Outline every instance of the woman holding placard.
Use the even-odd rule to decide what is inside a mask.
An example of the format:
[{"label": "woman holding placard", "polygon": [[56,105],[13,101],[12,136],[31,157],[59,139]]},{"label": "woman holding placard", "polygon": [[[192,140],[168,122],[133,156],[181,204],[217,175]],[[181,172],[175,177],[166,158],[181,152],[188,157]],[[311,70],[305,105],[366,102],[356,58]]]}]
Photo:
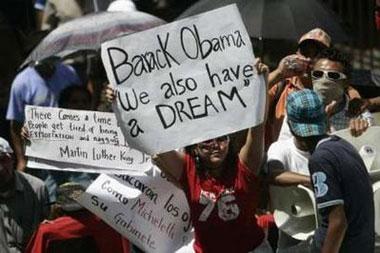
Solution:
[{"label": "woman holding placard", "polygon": [[[206,141],[187,147],[184,152],[172,151],[160,154],[154,157],[155,163],[166,173],[179,182],[184,190],[190,206],[192,221],[195,231],[194,251],[198,253],[205,252],[271,252],[261,249],[265,248],[264,232],[258,225],[254,214],[258,203],[260,183],[257,174],[261,165],[264,161],[264,122],[248,130],[245,142],[237,154],[232,151],[230,139],[228,135]],[[259,61],[256,65],[258,73],[268,73],[268,67]],[[106,92],[109,99],[114,101],[114,91],[109,86]]]}]

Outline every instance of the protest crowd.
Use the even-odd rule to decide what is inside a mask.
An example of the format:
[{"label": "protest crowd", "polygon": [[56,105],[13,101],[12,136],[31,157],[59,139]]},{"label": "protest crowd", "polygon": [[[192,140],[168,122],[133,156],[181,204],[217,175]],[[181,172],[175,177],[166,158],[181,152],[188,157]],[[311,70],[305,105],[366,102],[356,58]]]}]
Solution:
[{"label": "protest crowd", "polygon": [[[214,252],[269,253],[318,252],[365,253],[380,252],[380,198],[377,194],[380,168],[380,111],[379,72],[371,69],[373,86],[379,89],[369,97],[364,93],[350,54],[329,32],[330,26],[314,26],[304,30],[294,41],[295,47],[274,60],[269,57],[270,52],[261,52],[245,21],[249,4],[242,10],[241,5],[216,6],[200,12],[213,11],[196,16],[180,15],[185,9],[208,1],[130,0],[19,0],[0,3],[1,60],[0,199],[0,253],[111,252],[129,253],[150,252]],[[119,34],[105,20],[117,15],[131,18],[116,29],[128,29]],[[380,1],[373,1],[375,13],[373,23],[379,28]],[[82,26],[88,17],[90,26]],[[101,36],[111,36],[99,42]],[[68,37],[74,40],[62,43]]]}]

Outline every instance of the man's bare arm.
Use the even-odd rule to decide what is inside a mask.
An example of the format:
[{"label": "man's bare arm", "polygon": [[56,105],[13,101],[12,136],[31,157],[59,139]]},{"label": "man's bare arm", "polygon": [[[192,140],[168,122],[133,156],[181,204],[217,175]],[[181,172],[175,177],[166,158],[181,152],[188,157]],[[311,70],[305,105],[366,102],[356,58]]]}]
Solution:
[{"label": "man's bare arm", "polygon": [[326,237],[323,244],[321,253],[338,253],[344,238],[347,227],[347,222],[345,213],[343,205],[338,205],[331,207],[331,210],[329,214],[328,221],[328,228],[327,232]]},{"label": "man's bare arm", "polygon": [[267,163],[268,169],[268,179],[270,184],[281,186],[294,186],[300,184],[309,187],[311,186],[310,177],[308,176],[293,172],[285,170],[282,163],[276,160],[272,160]]}]

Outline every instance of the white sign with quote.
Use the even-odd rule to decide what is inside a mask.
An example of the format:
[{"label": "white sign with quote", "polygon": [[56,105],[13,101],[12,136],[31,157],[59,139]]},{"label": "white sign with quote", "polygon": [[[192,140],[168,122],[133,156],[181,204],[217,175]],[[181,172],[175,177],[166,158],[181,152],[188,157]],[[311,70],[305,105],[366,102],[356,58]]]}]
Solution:
[{"label": "white sign with quote", "polygon": [[[68,110],[66,109],[32,106],[26,106],[25,113],[26,117],[25,121],[25,125],[28,130],[30,138],[30,144],[26,148],[26,155],[32,158],[30,165],[38,168],[49,168],[54,167],[54,162],[57,168],[69,168],[76,171],[94,172],[98,169],[102,172],[115,173],[142,172],[151,169],[150,157],[137,150],[131,149],[125,141],[123,134],[117,124],[116,118],[114,113],[110,113],[91,111]],[[40,162],[50,166],[44,166],[38,167]]]},{"label": "white sign with quote", "polygon": [[257,125],[263,121],[266,92],[265,84],[262,76],[258,76],[254,64],[254,56],[249,36],[247,33],[236,5],[231,5],[145,31],[125,36],[103,43],[101,53],[108,78],[116,90],[116,112],[122,130],[130,146],[150,154],[164,152]]}]

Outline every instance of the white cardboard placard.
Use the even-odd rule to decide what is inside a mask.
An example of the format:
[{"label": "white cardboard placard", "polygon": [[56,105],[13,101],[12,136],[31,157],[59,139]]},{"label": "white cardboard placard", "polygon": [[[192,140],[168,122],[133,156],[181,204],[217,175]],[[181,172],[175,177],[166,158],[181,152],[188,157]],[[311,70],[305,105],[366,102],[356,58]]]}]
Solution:
[{"label": "white cardboard placard", "polygon": [[87,189],[85,193],[80,196],[79,203],[95,214],[134,244],[146,252],[157,252],[159,253],[174,252],[192,240],[191,225],[189,208],[185,197],[183,191],[176,187],[171,183],[159,172],[151,176],[138,176],[122,175],[108,176],[104,174],[100,175]]},{"label": "white cardboard placard", "polygon": [[[81,166],[71,166],[71,168],[77,167],[77,171],[89,171],[80,168],[89,167],[95,169],[108,169],[110,173],[119,173],[120,170],[142,172],[151,168],[150,157],[137,150],[131,149],[125,141],[124,137],[120,129],[117,125],[115,114],[102,112],[71,110],[56,108],[32,106],[26,106],[25,112],[26,118],[25,123],[30,135],[30,144],[26,148],[26,156],[57,162],[57,170],[61,167],[62,163],[76,164]],[[30,163],[31,166],[38,166],[38,164]]]},{"label": "white cardboard placard", "polygon": [[236,5],[231,5],[148,30],[118,38],[102,44],[101,55],[109,80],[116,90],[116,112],[122,130],[131,147],[152,154],[171,150],[257,125],[263,121],[266,92],[265,84],[262,76],[258,76],[254,64],[254,57],[250,40]]}]

